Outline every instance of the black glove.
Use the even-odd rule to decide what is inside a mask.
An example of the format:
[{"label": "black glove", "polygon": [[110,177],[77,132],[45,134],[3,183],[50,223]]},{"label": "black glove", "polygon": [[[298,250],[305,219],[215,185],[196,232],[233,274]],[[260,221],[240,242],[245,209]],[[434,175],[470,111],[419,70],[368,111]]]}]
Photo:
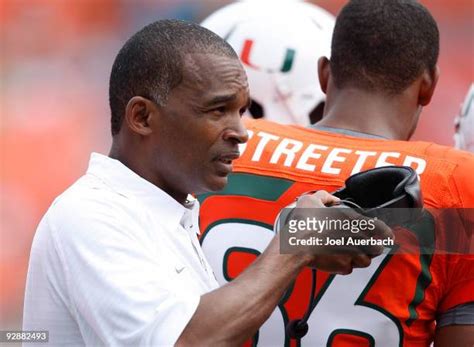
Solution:
[{"label": "black glove", "polygon": [[[415,222],[421,216],[423,205],[423,199],[417,174],[412,168],[403,166],[390,166],[372,169],[355,174],[349,177],[345,182],[345,187],[331,193],[341,199],[341,204],[330,207],[345,207],[352,208],[361,214],[372,218],[376,217],[384,222],[390,227],[406,225]],[[280,212],[275,221],[275,230],[278,231],[282,225],[286,223],[289,216],[296,203],[292,203]],[[304,194],[311,194],[316,191],[311,191]]]},{"label": "black glove", "polygon": [[358,173],[349,177],[345,182],[346,186],[332,193],[341,199],[341,204],[336,207],[348,207],[353,208],[363,215],[371,217],[376,217],[384,221],[388,226],[398,226],[413,222],[420,216],[423,205],[423,199],[417,174],[412,168],[403,166],[391,166],[377,168]]}]

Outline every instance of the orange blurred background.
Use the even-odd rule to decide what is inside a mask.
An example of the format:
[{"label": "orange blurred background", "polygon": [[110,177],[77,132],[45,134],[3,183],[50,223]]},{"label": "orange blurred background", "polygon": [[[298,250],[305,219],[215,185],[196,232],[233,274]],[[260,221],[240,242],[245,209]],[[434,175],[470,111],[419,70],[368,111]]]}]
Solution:
[{"label": "orange blurred background", "polygon": [[[111,140],[109,128],[108,79],[114,57],[126,39],[144,25],[161,18],[179,18],[199,22],[211,12],[229,2],[225,0],[138,0],[0,0],[0,73],[1,79],[0,92],[1,117],[0,130],[0,189],[0,330],[21,328],[22,304],[29,252],[35,229],[41,217],[55,197],[84,173],[91,151],[107,153]],[[474,2],[470,0],[423,0],[424,4],[431,10],[439,25],[441,34],[441,50],[440,61],[441,77],[433,102],[423,113],[415,139],[432,141],[452,146],[453,119],[473,78],[474,68]],[[336,14],[346,1],[322,0],[313,2]]]}]

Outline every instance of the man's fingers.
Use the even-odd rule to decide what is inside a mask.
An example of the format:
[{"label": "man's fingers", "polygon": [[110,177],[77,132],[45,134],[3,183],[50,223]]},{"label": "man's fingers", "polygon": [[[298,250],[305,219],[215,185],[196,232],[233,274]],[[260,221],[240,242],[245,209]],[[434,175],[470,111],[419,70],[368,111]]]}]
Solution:
[{"label": "man's fingers", "polygon": [[314,193],[301,196],[298,200],[296,207],[309,208],[313,208],[324,207],[336,204],[340,201],[340,199],[330,194],[327,191],[321,190]]},{"label": "man's fingers", "polygon": [[321,190],[311,195],[314,197],[320,199],[322,203],[326,206],[329,206],[340,203],[340,199],[333,195],[332,195],[326,191],[322,190]]},{"label": "man's fingers", "polygon": [[352,266],[355,268],[364,268],[370,266],[371,262],[371,258],[368,256],[364,254],[355,254],[352,260]]},{"label": "man's fingers", "polygon": [[364,246],[361,248],[366,255],[372,258],[376,257],[382,254],[384,249],[384,246],[380,245],[366,245],[368,246]]},{"label": "man's fingers", "polygon": [[379,220],[375,220],[375,224],[374,237],[380,239],[390,239],[394,240],[395,238],[394,234],[391,228],[384,223],[383,221]]},{"label": "man's fingers", "polygon": [[[368,229],[352,235],[350,237],[358,239],[359,243],[359,248],[362,253],[372,258],[378,256],[382,254],[384,249],[384,244],[389,246],[388,240],[394,240],[394,235],[390,227],[387,226],[384,222],[375,220],[373,224],[374,227],[373,230]],[[380,243],[381,240],[384,243]]]}]

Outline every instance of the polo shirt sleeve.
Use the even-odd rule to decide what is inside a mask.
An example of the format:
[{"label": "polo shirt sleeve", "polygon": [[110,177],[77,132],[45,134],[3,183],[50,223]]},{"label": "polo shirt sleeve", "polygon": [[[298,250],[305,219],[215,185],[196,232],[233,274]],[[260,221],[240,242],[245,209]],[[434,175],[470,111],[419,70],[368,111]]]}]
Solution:
[{"label": "polo shirt sleeve", "polygon": [[54,213],[50,215],[49,221],[55,248],[59,255],[65,273],[67,288],[71,301],[72,313],[75,317],[86,344],[99,338],[105,345],[162,346],[171,346],[175,343],[193,315],[200,301],[200,294],[179,294],[172,289],[172,271],[176,270],[165,263],[157,250],[156,242],[150,242],[146,235],[151,232],[143,222],[144,218],[138,215],[140,208],[124,198],[116,201],[112,206],[101,201],[100,197],[89,196],[82,199],[64,199],[56,204]]}]

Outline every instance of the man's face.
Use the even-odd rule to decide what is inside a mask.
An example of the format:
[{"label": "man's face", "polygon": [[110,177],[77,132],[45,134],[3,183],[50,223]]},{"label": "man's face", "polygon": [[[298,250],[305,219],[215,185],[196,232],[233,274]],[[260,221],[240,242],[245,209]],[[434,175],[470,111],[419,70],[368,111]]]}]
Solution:
[{"label": "man's face", "polygon": [[238,59],[206,54],[192,54],[185,58],[182,82],[171,91],[166,105],[159,108],[159,116],[154,126],[156,130],[153,139],[153,157],[156,165],[154,169],[158,173],[166,191],[171,194],[200,193],[223,189],[227,182],[227,177],[232,169],[232,161],[239,156],[238,145],[247,141],[247,133],[241,118],[249,103],[249,91],[245,73]]}]

